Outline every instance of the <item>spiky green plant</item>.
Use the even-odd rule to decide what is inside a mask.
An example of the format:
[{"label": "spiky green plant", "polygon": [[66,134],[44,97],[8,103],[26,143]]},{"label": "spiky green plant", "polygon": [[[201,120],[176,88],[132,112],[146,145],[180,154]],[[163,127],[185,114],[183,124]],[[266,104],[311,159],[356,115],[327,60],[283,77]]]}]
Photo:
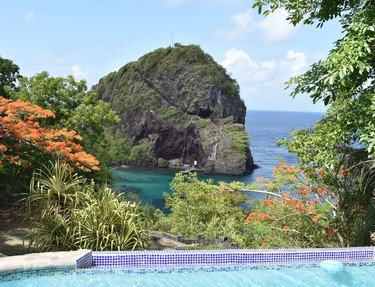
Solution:
[{"label": "spiky green plant", "polygon": [[142,210],[137,204],[126,201],[121,194],[115,194],[109,187],[95,187],[94,181],[89,181],[71,172],[68,165],[64,163],[55,162],[50,167],[35,173],[30,185],[30,194],[26,201],[28,216],[32,221],[31,236],[33,244],[42,251],[69,250],[74,250],[82,248],[96,250],[115,250],[144,249],[149,243],[147,233],[144,229],[144,220]]}]

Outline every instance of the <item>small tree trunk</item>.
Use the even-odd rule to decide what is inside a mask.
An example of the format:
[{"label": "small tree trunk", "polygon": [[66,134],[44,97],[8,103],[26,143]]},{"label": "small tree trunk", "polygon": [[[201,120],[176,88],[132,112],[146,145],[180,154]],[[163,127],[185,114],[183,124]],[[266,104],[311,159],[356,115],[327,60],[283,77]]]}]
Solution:
[{"label": "small tree trunk", "polygon": [[22,170],[20,169],[15,169],[14,175],[10,181],[10,187],[9,191],[7,195],[7,202],[8,204],[11,203],[12,199],[12,197],[16,189],[17,184],[22,173]]}]

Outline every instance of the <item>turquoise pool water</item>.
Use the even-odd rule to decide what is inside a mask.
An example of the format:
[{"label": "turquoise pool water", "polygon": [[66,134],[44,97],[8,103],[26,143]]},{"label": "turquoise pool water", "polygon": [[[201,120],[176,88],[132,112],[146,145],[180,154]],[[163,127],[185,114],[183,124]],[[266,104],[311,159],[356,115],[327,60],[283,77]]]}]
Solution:
[{"label": "turquoise pool water", "polygon": [[64,270],[47,272],[43,271],[33,271],[17,275],[20,277],[16,280],[0,283],[1,287],[27,286],[32,287],[76,286],[84,287],[93,286],[97,287],[106,286],[114,287],[121,286],[192,286],[196,287],[205,286],[235,287],[246,286],[265,286],[310,287],[327,286],[332,287],[341,286],[355,287],[364,286],[375,286],[375,264],[354,264],[346,265],[344,270],[333,274],[331,274],[316,266],[312,265],[256,267],[252,266],[189,268],[159,269],[127,270],[116,269],[108,270],[93,269],[73,270]]}]

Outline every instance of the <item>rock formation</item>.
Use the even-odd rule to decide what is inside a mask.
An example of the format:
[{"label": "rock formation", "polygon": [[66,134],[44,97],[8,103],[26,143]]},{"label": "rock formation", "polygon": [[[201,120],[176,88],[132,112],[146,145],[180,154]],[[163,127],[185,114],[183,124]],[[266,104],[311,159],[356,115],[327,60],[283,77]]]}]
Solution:
[{"label": "rock formation", "polygon": [[116,72],[113,72],[101,79],[97,85],[92,88],[97,92],[98,98],[108,102],[121,118],[121,123],[113,129],[121,132],[129,141],[132,145],[125,164],[136,166],[157,166],[161,167],[192,166],[196,163],[195,167],[208,173],[241,174],[254,166],[248,143],[248,135],[244,127],[246,108],[239,95],[239,86],[226,72],[224,68],[216,63],[211,56],[203,52],[199,46],[194,45],[184,46],[177,44],[175,47],[161,48],[142,56],[138,61],[129,63]]}]

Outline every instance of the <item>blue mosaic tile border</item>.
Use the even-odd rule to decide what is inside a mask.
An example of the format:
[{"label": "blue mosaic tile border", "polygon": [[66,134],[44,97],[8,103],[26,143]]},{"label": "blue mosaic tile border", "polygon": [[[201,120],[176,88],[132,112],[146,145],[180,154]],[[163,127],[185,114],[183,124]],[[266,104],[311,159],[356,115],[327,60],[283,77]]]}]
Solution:
[{"label": "blue mosaic tile border", "polygon": [[92,252],[92,267],[101,268],[151,268],[174,267],[205,266],[251,265],[252,264],[287,264],[310,263],[318,263],[325,260],[337,260],[343,262],[373,262],[375,259],[375,247],[361,247],[359,248],[327,248],[305,249],[240,249],[218,250],[187,250],[149,251],[112,251]]},{"label": "blue mosaic tile border", "polygon": [[[51,269],[35,270],[4,274],[5,275],[0,275],[0,283],[4,282],[20,280],[27,278],[58,275],[79,275],[83,274],[92,276],[104,274],[116,274],[120,273],[125,274],[155,274],[186,273],[209,272],[231,272],[251,270],[277,270],[303,268],[320,268],[319,264],[313,263],[307,264],[283,265],[258,265],[236,266],[213,266],[209,267],[205,266],[197,267],[184,267],[162,268],[151,268],[129,269],[102,269],[98,268],[80,269],[63,268]],[[357,263],[349,262],[344,264],[347,266],[353,266],[357,267],[366,266],[375,266],[375,262],[369,262]]]},{"label": "blue mosaic tile border", "polygon": [[76,267],[79,268],[88,268],[92,267],[92,261],[93,263],[92,255],[92,251],[89,252],[85,254],[85,255],[81,257],[76,260]]},{"label": "blue mosaic tile border", "polygon": [[337,260],[341,262],[375,262],[375,247],[359,247],[357,248],[328,248],[306,249],[240,249],[218,250],[179,250],[157,251],[114,251],[92,252],[92,267],[99,268],[157,268],[180,267],[219,266],[254,265],[296,264],[305,263],[318,263],[325,260]]},{"label": "blue mosaic tile border", "polygon": [[60,268],[62,267],[58,268],[40,269],[26,271],[22,271],[14,272],[10,273],[0,274],[0,283],[4,282],[20,280],[25,278],[36,277],[49,276],[59,274],[63,275],[64,274],[70,274],[70,272],[75,269],[71,269],[71,267],[65,268]]}]

